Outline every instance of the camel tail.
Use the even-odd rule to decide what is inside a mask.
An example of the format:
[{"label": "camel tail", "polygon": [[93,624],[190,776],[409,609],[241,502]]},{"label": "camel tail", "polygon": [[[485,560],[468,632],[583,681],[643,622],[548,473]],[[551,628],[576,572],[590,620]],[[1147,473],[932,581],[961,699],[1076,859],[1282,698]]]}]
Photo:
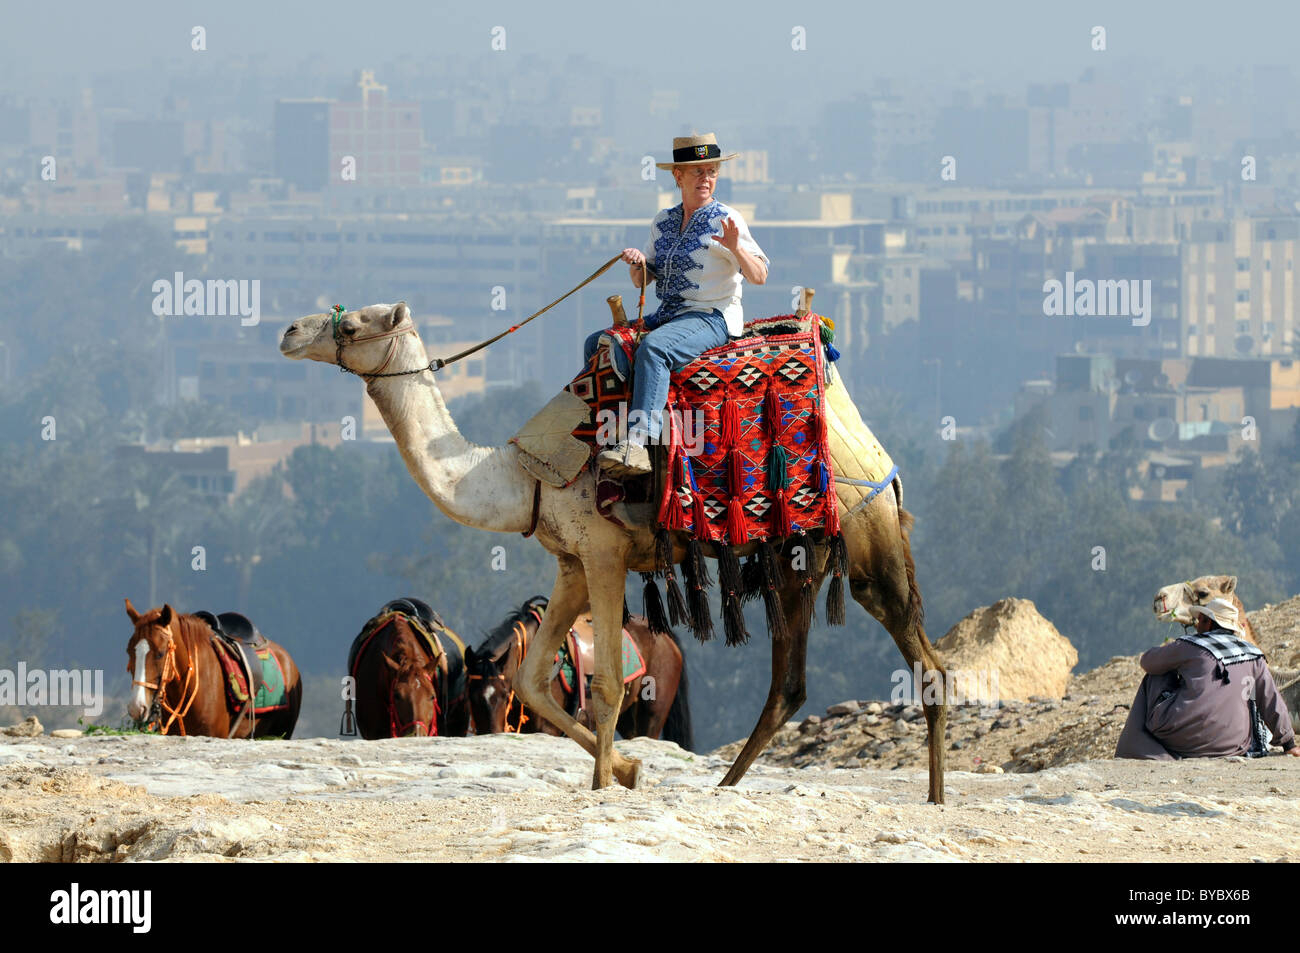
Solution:
[{"label": "camel tail", "polygon": [[[665,720],[662,735],[663,739],[677,744],[685,750],[694,750],[693,732],[688,697],[688,681],[686,655],[682,652],[681,672],[676,693]],[[668,635],[681,652],[681,646],[674,632],[670,628]]]}]

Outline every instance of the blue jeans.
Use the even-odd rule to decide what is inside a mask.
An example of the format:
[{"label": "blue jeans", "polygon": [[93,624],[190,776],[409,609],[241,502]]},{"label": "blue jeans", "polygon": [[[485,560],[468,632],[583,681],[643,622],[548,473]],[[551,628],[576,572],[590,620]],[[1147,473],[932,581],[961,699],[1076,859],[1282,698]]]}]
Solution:
[{"label": "blue jeans", "polygon": [[[667,399],[671,374],[688,364],[705,351],[728,342],[725,318],[715,309],[709,312],[698,311],[684,312],[646,334],[641,340],[636,350],[632,400],[629,410],[629,431],[640,421],[646,421],[646,442],[654,442],[659,438],[662,425],[662,415]],[[584,358],[588,363],[594,354],[602,331],[588,336],[584,348]]]}]

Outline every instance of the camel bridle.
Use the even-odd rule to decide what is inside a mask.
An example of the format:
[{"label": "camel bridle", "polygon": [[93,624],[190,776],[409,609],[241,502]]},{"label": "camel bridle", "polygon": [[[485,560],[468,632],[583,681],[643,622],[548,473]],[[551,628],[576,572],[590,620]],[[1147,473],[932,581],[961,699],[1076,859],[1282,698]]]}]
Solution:
[{"label": "camel bridle", "polygon": [[160,727],[160,733],[166,735],[173,723],[177,724],[182,736],[186,735],[183,719],[198,696],[198,658],[191,652],[190,665],[180,691],[179,702],[174,708],[166,701],[166,690],[169,685],[180,682],[181,678],[176,660],[176,643],[171,624],[161,628],[168,638],[158,679],[154,682],[133,680],[132,686],[141,686],[154,692],[154,699],[145,718],[145,725],[161,722],[163,711],[169,715],[166,724]]},{"label": "camel bridle", "polygon": [[[406,376],[439,369],[445,363],[438,359],[431,360],[428,365],[404,371],[385,372],[395,354],[398,339],[403,335],[410,334],[418,337],[418,333],[409,315],[388,331],[360,336],[348,336],[342,333],[341,325],[344,309],[342,305],[334,305],[331,315],[333,338],[336,345],[336,362],[342,372],[349,373],[366,380],[381,378]],[[343,359],[343,348],[347,345],[363,343],[388,339],[389,343],[383,363],[375,371],[367,372],[359,371],[347,366]]]}]

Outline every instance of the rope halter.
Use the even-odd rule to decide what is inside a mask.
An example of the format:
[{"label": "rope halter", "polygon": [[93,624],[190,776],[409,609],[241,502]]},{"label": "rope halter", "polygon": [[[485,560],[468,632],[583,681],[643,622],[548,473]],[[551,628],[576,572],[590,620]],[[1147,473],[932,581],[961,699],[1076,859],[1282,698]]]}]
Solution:
[{"label": "rope halter", "polygon": [[[341,372],[346,372],[367,380],[390,377],[406,376],[427,371],[436,371],[445,363],[439,359],[431,360],[428,365],[404,371],[385,372],[395,355],[398,338],[407,334],[419,337],[408,311],[407,317],[392,329],[379,333],[361,336],[345,336],[341,328],[341,321],[345,311],[344,306],[336,304],[331,311],[332,331],[336,349],[336,362]],[[388,339],[389,343],[383,363],[376,370],[369,372],[362,372],[347,366],[343,359],[343,346]]]}]

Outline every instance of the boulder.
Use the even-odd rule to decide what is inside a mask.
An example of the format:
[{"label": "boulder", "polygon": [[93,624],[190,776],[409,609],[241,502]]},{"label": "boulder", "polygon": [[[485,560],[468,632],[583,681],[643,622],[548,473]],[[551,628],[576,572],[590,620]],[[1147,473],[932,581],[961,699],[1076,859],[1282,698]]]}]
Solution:
[{"label": "boulder", "polygon": [[28,716],[23,722],[11,726],[0,728],[0,734],[19,737],[34,737],[41,736],[45,729],[35,716]]},{"label": "boulder", "polygon": [[1059,699],[1065,694],[1071,671],[1078,661],[1078,653],[1069,640],[1062,636],[1051,622],[1042,616],[1030,600],[1008,598],[974,611],[960,621],[935,645],[950,675],[949,682],[959,701],[1006,699],[1028,700],[1031,696]]}]

